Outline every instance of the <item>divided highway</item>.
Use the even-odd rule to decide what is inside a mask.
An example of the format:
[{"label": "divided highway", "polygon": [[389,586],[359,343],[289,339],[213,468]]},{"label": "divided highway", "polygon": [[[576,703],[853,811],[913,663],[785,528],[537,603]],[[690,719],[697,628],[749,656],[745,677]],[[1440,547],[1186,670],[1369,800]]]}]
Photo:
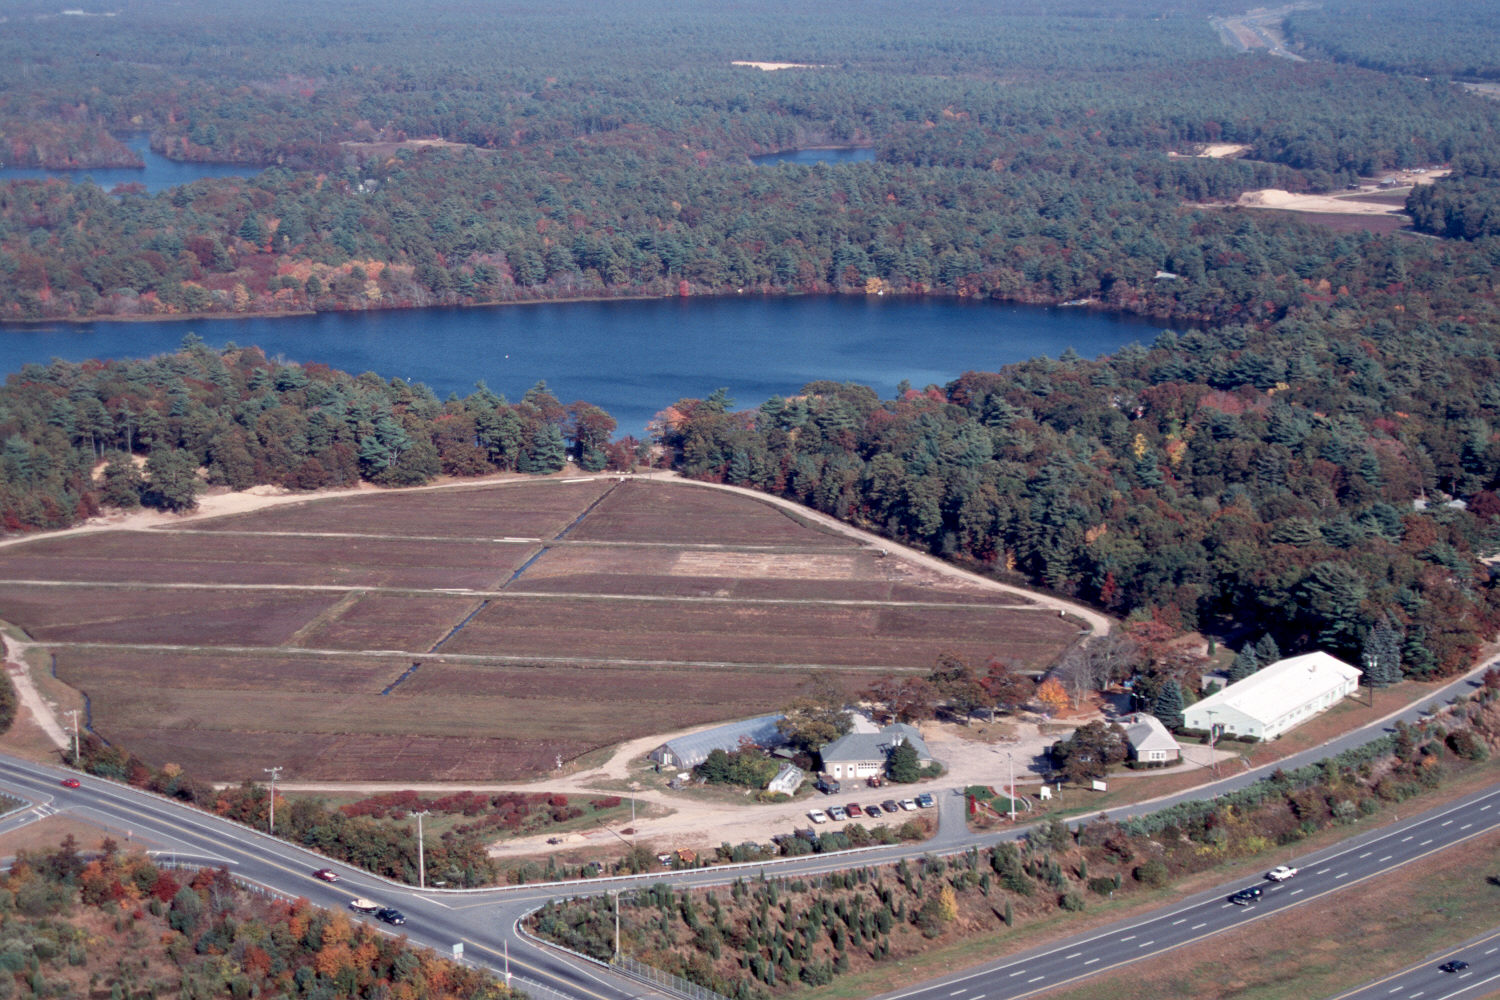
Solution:
[{"label": "divided highway", "polygon": [[[608,969],[536,945],[516,932],[515,922],[528,911],[557,896],[600,893],[641,885],[643,878],[460,891],[418,890],[329,862],[324,857],[176,803],[107,781],[83,777],[79,790],[60,786],[64,771],[0,755],[0,785],[52,812],[61,809],[167,847],[163,853],[207,865],[223,864],[240,877],[327,907],[344,908],[352,896],[364,896],[405,910],[409,921],[400,931],[415,942],[445,953],[462,942],[466,959],[535,983],[582,1000],[634,1000],[653,991]],[[926,1000],[1012,1000],[1193,941],[1374,877],[1391,868],[1500,827],[1500,786],[1383,830],[1359,835],[1334,849],[1306,857],[1285,859],[1303,871],[1285,884],[1246,879],[1162,910],[893,996]],[[802,858],[776,863],[644,876],[644,881],[667,881],[681,886],[719,884],[744,875],[808,874],[923,855],[933,848],[926,844],[873,849],[844,856]],[[1259,902],[1244,906],[1228,903],[1228,894],[1253,883],[1264,890]],[[343,881],[333,886],[312,878],[311,872],[324,866],[338,871]],[[995,842],[994,834],[974,841]]]},{"label": "divided highway", "polygon": [[[1110,926],[1104,931],[1072,938],[1049,947],[891,996],[921,1000],[1014,1000],[1114,967],[1169,950],[1354,885],[1500,826],[1500,788],[1493,788],[1448,807],[1431,812],[1382,831],[1353,838],[1335,848],[1298,859],[1286,859],[1302,869],[1296,877],[1280,883],[1253,877],[1183,901],[1181,905]],[[1245,904],[1230,903],[1228,896],[1244,887],[1261,889],[1259,900]],[[1394,994],[1379,993],[1388,1000]]]}]

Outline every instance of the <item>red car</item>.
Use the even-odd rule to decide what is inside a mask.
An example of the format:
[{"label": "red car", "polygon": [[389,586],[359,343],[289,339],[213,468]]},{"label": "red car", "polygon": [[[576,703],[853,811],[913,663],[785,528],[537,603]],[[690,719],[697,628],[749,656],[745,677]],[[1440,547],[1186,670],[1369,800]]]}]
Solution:
[{"label": "red car", "polygon": [[326,882],[333,883],[339,881],[339,875],[331,869],[324,868],[313,872],[313,877]]},{"label": "red car", "polygon": [[76,789],[81,787],[81,783],[78,779],[69,777],[61,780],[61,786],[69,788]]}]

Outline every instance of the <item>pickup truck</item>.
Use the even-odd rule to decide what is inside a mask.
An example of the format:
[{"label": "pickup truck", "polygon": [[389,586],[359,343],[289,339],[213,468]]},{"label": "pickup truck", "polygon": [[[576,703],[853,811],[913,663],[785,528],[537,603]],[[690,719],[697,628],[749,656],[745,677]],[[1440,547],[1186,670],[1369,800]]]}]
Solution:
[{"label": "pickup truck", "polygon": [[1282,865],[1275,868],[1266,873],[1266,878],[1271,881],[1280,882],[1288,880],[1294,877],[1298,873],[1298,869],[1290,866]]}]

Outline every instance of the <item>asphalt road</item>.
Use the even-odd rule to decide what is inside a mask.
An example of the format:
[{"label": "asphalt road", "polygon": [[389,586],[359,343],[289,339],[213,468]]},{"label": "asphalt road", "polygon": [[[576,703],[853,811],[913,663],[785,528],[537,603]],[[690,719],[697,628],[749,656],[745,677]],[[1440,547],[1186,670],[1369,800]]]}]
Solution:
[{"label": "asphalt road", "polygon": [[[1500,991],[1500,930],[1496,930],[1432,959],[1339,996],[1335,1000],[1457,1000],[1478,1000]],[[1455,959],[1469,962],[1468,968],[1454,972],[1445,972],[1439,967]]]},{"label": "asphalt road", "polygon": [[[1180,905],[1121,922],[1086,936],[1077,936],[1041,949],[890,996],[915,1000],[1015,1000],[1105,970],[1157,954],[1350,887],[1500,826],[1500,786],[1383,830],[1355,837],[1331,849],[1286,861],[1300,869],[1296,878],[1278,883],[1261,878],[1242,880],[1183,901]],[[1228,901],[1232,891],[1251,887],[1262,890],[1258,901],[1242,905]],[[1412,994],[1404,994],[1398,1000],[1413,1000]]]},{"label": "asphalt road", "polygon": [[[543,902],[563,896],[601,893],[662,881],[681,886],[720,885],[742,876],[806,875],[995,843],[1025,835],[1025,828],[977,836],[966,831],[957,792],[939,796],[943,827],[934,841],[767,863],[585,882],[457,891],[412,889],[330,861],[316,854],[168,800],[111,782],[81,775],[81,789],[62,788],[59,781],[71,772],[0,755],[0,786],[30,800],[42,811],[66,810],[110,828],[124,829],[167,849],[155,852],[206,865],[223,864],[239,877],[325,907],[344,907],[356,895],[404,910],[409,922],[398,930],[414,942],[445,953],[461,942],[465,959],[582,1000],[633,1000],[659,992],[607,968],[542,947],[518,933],[516,921]],[[1288,861],[1304,869],[1294,882],[1266,887],[1261,902],[1244,908],[1225,901],[1232,885],[1096,933],[897,995],[930,1000],[999,1000],[1020,997],[1162,951],[1373,877],[1387,869],[1500,825],[1500,788],[1384,831],[1358,835],[1333,852]],[[1385,722],[1273,765],[1163,800],[1109,811],[1116,818],[1154,810],[1182,799],[1199,799],[1255,780],[1272,767],[1296,767],[1372,738],[1386,729]],[[326,867],[339,871],[343,880],[334,886],[312,878],[311,871]],[[1460,680],[1424,700],[1424,706],[1472,685]],[[0,830],[25,820],[25,815],[0,820]],[[1396,1000],[1418,1000],[1410,993]],[[1404,715],[1415,719],[1418,707]]]}]

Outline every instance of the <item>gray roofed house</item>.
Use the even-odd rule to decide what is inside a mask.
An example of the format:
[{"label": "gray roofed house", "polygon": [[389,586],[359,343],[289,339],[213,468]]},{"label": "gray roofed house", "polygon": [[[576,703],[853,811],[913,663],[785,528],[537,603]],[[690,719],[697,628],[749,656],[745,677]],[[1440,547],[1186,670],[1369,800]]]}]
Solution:
[{"label": "gray roofed house", "polygon": [[782,745],[787,741],[777,727],[777,722],[785,716],[779,713],[752,718],[688,734],[669,741],[648,754],[649,758],[671,768],[690,769],[703,762],[712,750],[719,749],[732,753],[738,750],[745,740],[767,750]]},{"label": "gray roofed house", "polygon": [[932,763],[932,757],[918,730],[909,724],[897,723],[884,727],[876,733],[852,732],[823,747],[820,753],[824,773],[837,780],[864,778],[884,774],[890,749],[901,743],[909,743],[917,752],[919,765],[924,766]]},{"label": "gray roofed house", "polygon": [[1163,723],[1150,714],[1137,713],[1119,720],[1125,732],[1132,756],[1135,760],[1143,762],[1173,762],[1180,759],[1180,747]]}]

